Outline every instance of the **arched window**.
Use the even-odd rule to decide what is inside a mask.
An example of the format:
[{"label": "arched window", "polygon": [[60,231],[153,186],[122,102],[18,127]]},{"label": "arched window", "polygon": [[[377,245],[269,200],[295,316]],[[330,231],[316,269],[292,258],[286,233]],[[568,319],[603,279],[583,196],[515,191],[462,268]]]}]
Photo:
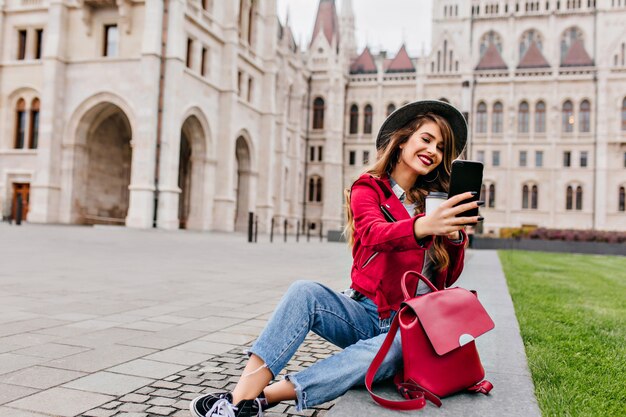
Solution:
[{"label": "arched window", "polygon": [[386,116],[388,116],[396,110],[396,108],[395,104],[391,103],[387,106]]},{"label": "arched window", "polygon": [[529,187],[526,185],[524,185],[522,189],[522,209],[528,209],[529,207]]},{"label": "arched window", "polygon": [[501,102],[496,102],[493,107],[492,122],[492,133],[502,133],[503,127],[503,106]]},{"label": "arched window", "polygon": [[[476,124],[476,133],[486,133],[487,129],[487,107],[484,102],[480,102],[477,107]],[[625,101],[626,103],[626,98]]]},{"label": "arched window", "polygon": [[324,119],[325,105],[324,101],[321,97],[317,97],[314,101],[313,106],[313,129],[324,129]]},{"label": "arched window", "polygon": [[353,104],[350,108],[350,112],[349,133],[352,134],[356,134],[358,131],[358,122],[359,112],[357,104]]},{"label": "arched window", "polygon": [[491,44],[495,45],[497,50],[501,55],[502,51],[502,43],[500,35],[493,31],[489,31],[483,35],[480,41],[480,45],[479,54],[481,59]]},{"label": "arched window", "polygon": [[529,133],[529,106],[526,101],[522,101],[519,106],[518,113],[518,133]]},{"label": "arched window", "polygon": [[239,11],[239,23],[238,21],[239,37],[243,39],[244,33],[243,29],[244,27],[244,15],[245,11],[244,9],[246,2],[246,0],[240,0]]},{"label": "arched window", "polygon": [[621,129],[622,131],[626,131],[626,97],[625,97],[622,102],[621,121]]},{"label": "arched window", "polygon": [[576,210],[582,210],[583,197],[583,193],[581,185],[576,188]]},{"label": "arched window", "polygon": [[586,132],[590,132],[590,116],[591,112],[590,103],[588,100],[583,100],[580,105],[579,120],[579,131],[584,133]]},{"label": "arched window", "polygon": [[495,184],[490,184],[489,188],[488,207],[491,208],[495,208],[495,203],[496,193]]},{"label": "arched window", "polygon": [[36,149],[38,146],[38,141],[39,119],[39,114],[40,104],[39,99],[35,98],[32,102],[31,106],[30,115],[30,120],[29,143],[29,149]]},{"label": "arched window", "polygon": [[249,7],[248,26],[248,44],[252,46],[253,40],[253,34],[256,26],[255,23],[256,5],[256,1],[252,0],[251,3]]},{"label": "arched window", "polygon": [[626,190],[623,186],[619,188],[618,207],[618,211],[626,211]]},{"label": "arched window", "polygon": [[545,133],[546,129],[546,104],[542,101],[538,101],[535,107],[535,119],[534,128],[536,133]]},{"label": "arched window", "polygon": [[532,29],[525,32],[522,36],[519,46],[519,59],[521,60],[524,56],[532,44],[535,43],[538,49],[542,51],[543,40],[540,34],[536,30]]},{"label": "arched window", "polygon": [[313,202],[314,200],[315,195],[316,179],[313,177],[312,176],[309,180],[309,186],[308,201]]},{"label": "arched window", "polygon": [[16,108],[16,116],[15,139],[14,144],[16,149],[20,149],[24,148],[25,135],[26,125],[26,114],[25,103],[24,99],[20,98],[17,103]]},{"label": "arched window", "polygon": [[531,196],[531,209],[537,209],[538,207],[538,189],[537,185],[533,185],[532,187]]},{"label": "arched window", "polygon": [[483,201],[485,201],[487,198],[488,197],[486,193],[487,193],[486,189],[486,185],[484,184],[481,185],[480,195],[479,199]]},{"label": "arched window", "polygon": [[364,121],[363,132],[366,134],[371,134],[372,132],[372,127],[373,111],[372,106],[368,104],[368,105],[365,106],[364,111]]},{"label": "arched window", "polygon": [[561,62],[564,60],[569,50],[574,42],[578,40],[583,43],[583,35],[581,30],[575,27],[571,27],[564,32],[561,37],[560,52]]},{"label": "arched window", "polygon": [[569,133],[573,132],[574,122],[573,104],[569,99],[563,103],[562,110],[562,132]]},{"label": "arched window", "polygon": [[316,183],[316,202],[322,202],[322,178],[320,177],[318,177]]},{"label": "arched window", "polygon": [[568,186],[566,190],[566,210],[572,210],[573,206],[573,190],[572,186]]},{"label": "arched window", "polygon": [[308,201],[311,202],[322,202],[322,178],[318,176],[313,176],[309,178]]}]

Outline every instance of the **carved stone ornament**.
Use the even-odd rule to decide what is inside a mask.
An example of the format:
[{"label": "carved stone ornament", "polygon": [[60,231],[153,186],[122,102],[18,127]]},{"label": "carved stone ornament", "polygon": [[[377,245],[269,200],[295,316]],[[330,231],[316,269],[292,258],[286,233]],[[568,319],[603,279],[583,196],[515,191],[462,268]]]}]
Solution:
[{"label": "carved stone ornament", "polygon": [[77,3],[82,9],[82,19],[87,29],[87,35],[91,36],[92,32],[93,10],[97,8],[110,7],[117,7],[119,16],[119,25],[127,34],[131,32],[132,28],[132,16],[131,12],[132,4],[132,0],[78,0]]}]

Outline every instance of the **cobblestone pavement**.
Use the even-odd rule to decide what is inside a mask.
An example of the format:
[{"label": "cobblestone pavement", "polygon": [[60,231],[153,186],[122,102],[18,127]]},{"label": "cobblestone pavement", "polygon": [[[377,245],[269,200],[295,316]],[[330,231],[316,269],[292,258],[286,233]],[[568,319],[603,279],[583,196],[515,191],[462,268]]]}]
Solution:
[{"label": "cobblestone pavement", "polygon": [[[0,222],[0,417],[151,416],[188,416],[188,402],[200,393],[231,388],[245,361],[243,351],[261,332],[276,305],[291,283],[299,279],[318,281],[336,290],[349,286],[350,253],[346,245],[306,240],[269,243],[267,236],[259,236],[259,244],[248,244],[244,235],[216,233],[170,232],[109,227],[85,227],[38,225],[11,226]],[[310,336],[288,367],[291,371],[331,352],[333,348]],[[268,410],[267,416],[296,416],[293,401]],[[299,414],[309,416],[323,416],[332,403]]]},{"label": "cobblestone pavement", "polygon": [[[246,356],[243,352],[250,344],[214,357],[207,361],[190,367],[116,399],[83,414],[86,417],[101,417],[132,416],[136,417],[159,416],[189,416],[189,402],[200,394],[233,389],[245,365]],[[277,379],[278,380],[287,372],[299,371],[317,360],[322,359],[339,349],[313,334],[309,334],[304,343]],[[265,417],[281,417],[294,416],[323,417],[335,402],[330,402],[299,412],[295,408],[294,402],[282,402],[266,412]]]}]

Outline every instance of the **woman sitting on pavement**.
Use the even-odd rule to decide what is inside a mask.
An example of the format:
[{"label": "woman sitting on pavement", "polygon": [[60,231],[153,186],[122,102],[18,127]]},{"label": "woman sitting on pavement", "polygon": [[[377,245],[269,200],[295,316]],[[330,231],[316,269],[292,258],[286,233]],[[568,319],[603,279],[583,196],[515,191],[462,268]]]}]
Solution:
[{"label": "woman sitting on pavement", "polygon": [[[483,202],[460,203],[473,196],[469,192],[444,201],[431,215],[423,216],[425,197],[431,191],[448,191],[452,160],[460,154],[466,142],[467,126],[462,114],[451,105],[438,101],[418,101],[404,106],[392,113],[382,125],[376,143],[379,154],[377,162],[355,182],[347,194],[347,232],[352,249],[351,289],[341,294],[315,282],[299,281],[292,284],[276,308],[267,325],[249,351],[249,358],[241,377],[232,392],[205,394],[192,401],[189,408],[195,417],[220,416],[237,417],[262,416],[264,410],[282,401],[295,400],[297,409],[301,410],[335,399],[352,387],[363,383],[367,369],[383,342],[392,319],[403,300],[400,282],[405,271],[420,270],[439,290],[454,283],[462,271],[466,241],[463,225],[483,220],[477,217],[454,217],[460,213],[476,207]],[[288,374],[281,381],[268,385],[287,364],[304,340],[309,330],[343,349],[299,372]],[[377,381],[392,377],[403,364],[399,334],[376,376]],[[421,281],[414,290],[416,294],[424,294],[431,290]]]}]

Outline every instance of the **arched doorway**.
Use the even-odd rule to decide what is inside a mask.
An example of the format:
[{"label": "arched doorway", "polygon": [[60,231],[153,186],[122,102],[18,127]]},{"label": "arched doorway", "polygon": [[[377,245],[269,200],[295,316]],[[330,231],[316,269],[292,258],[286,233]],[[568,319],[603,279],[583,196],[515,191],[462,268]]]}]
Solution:
[{"label": "arched doorway", "polygon": [[235,185],[234,194],[236,197],[235,224],[235,231],[247,231],[248,213],[250,210],[250,182],[251,168],[250,149],[244,137],[240,135],[236,141],[235,151],[236,155],[234,170]]},{"label": "arched doorway", "polygon": [[132,133],[130,123],[124,112],[117,105],[106,102],[97,105],[85,114],[79,124],[77,142],[84,145],[76,150],[73,176],[75,184],[75,191],[72,203],[73,216],[80,224],[124,224],[129,206],[129,189],[131,174],[131,143]]},{"label": "arched doorway", "polygon": [[178,206],[178,212],[179,228],[184,229],[202,229],[203,217],[204,212],[203,199],[206,180],[205,176],[206,156],[206,134],[199,119],[193,115],[186,118],[181,130],[179,157],[178,186],[180,190]]}]

